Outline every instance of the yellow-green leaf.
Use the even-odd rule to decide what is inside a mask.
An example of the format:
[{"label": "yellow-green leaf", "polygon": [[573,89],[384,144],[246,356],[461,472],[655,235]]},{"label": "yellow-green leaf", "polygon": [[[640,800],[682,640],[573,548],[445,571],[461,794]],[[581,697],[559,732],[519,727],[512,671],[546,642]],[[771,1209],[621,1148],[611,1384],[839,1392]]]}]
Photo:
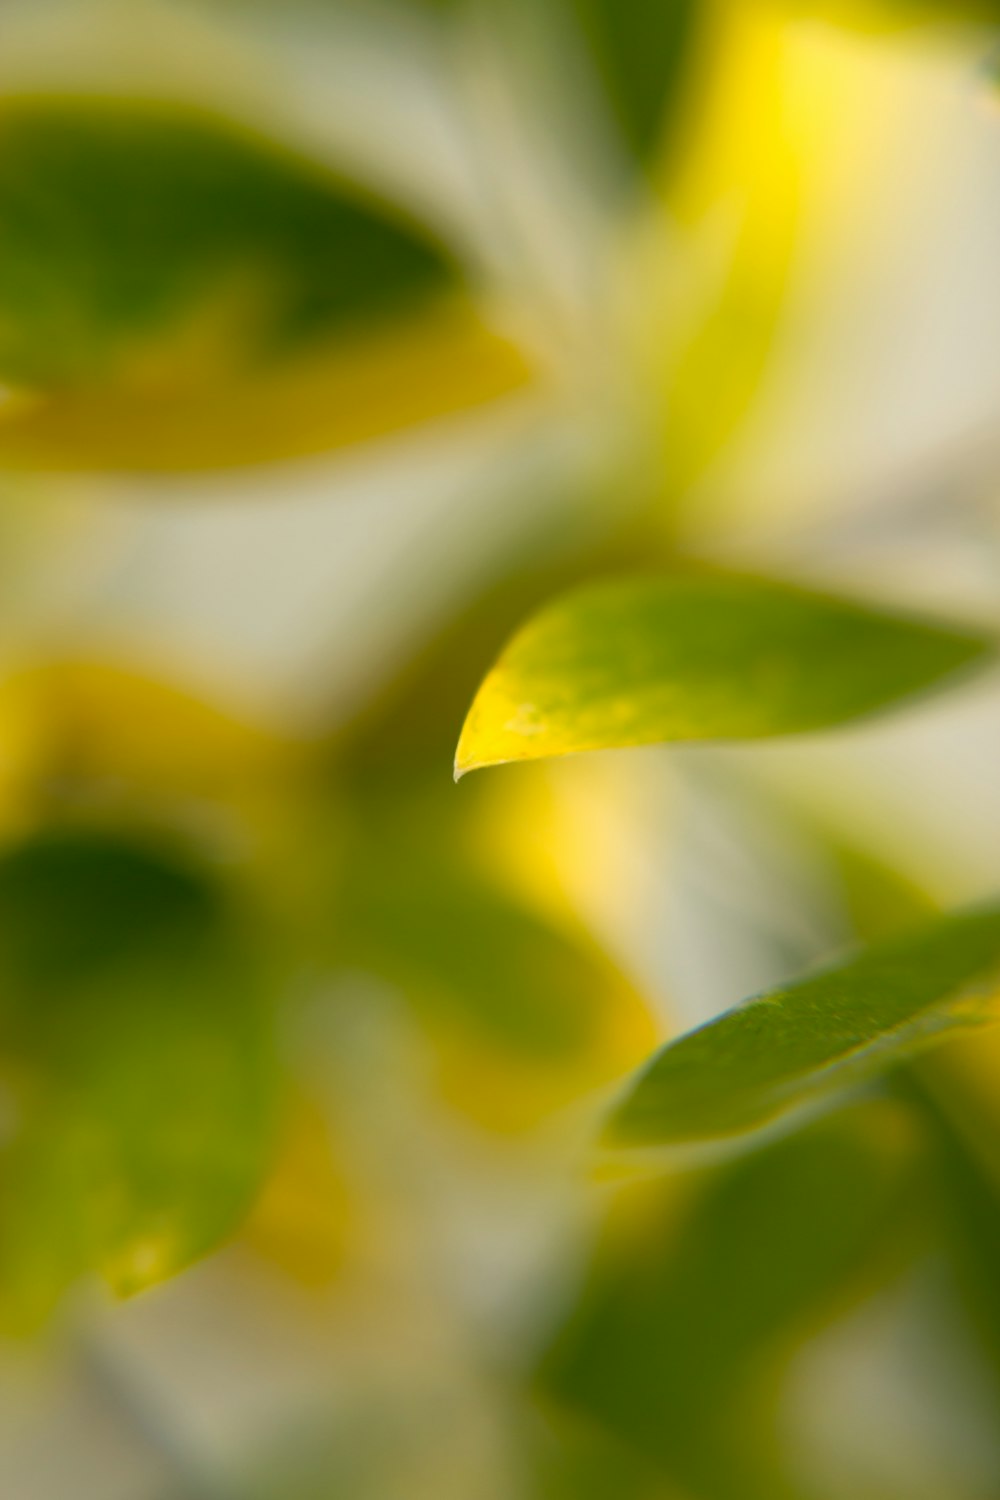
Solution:
[{"label": "yellow-green leaf", "polygon": [[0,859],[0,1075],[12,1118],[0,1155],[0,1325],[31,1327],[80,1274],[99,1270],[119,1292],[129,1293],[173,1273],[232,1233],[248,1209],[268,1159],[275,1100],[269,1009],[262,985],[260,956],[210,875],[169,852],[135,839],[67,831],[38,835]]},{"label": "yellow-green leaf", "polygon": [[992,643],[984,633],[890,612],[771,581],[722,574],[694,573],[645,576],[587,586],[549,604],[514,637],[480,688],[464,726],[456,758],[456,775],[485,766],[600,749],[674,741],[746,740],[825,729],[865,716],[924,690],[993,653]]},{"label": "yellow-green leaf", "polygon": [[752,1130],[821,1095],[874,1076],[958,1029],[995,1020],[1000,992],[1000,904],[952,914],[819,973],[753,999],[663,1048],[633,1083],[609,1124],[609,1140],[618,1145],[643,1147],[704,1141]]}]

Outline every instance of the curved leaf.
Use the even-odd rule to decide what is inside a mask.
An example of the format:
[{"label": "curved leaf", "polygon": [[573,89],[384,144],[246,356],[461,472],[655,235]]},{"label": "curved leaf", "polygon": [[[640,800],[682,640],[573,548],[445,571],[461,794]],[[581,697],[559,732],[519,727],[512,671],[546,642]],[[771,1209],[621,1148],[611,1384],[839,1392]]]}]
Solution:
[{"label": "curved leaf", "polygon": [[176,469],[261,461],[330,447],[474,403],[524,381],[524,361],[476,318],[454,258],[432,234],[363,190],[237,126],[192,108],[146,103],[27,97],[5,102],[0,110],[0,462],[54,468]]},{"label": "curved leaf", "polygon": [[994,1020],[1000,995],[1000,904],[953,914],[782,989],[759,996],[662,1049],[633,1085],[610,1121],[608,1140],[619,1145],[648,1146],[698,1142],[751,1130],[824,1093],[871,1077],[960,1028]]},{"label": "curved leaf", "polygon": [[992,653],[992,644],[984,634],[903,615],[765,580],[707,573],[651,576],[600,583],[569,594],[546,607],[515,636],[479,690],[465,724],[456,756],[456,775],[484,766],[592,750],[674,741],[741,740],[819,730],[861,718],[919,692]]}]

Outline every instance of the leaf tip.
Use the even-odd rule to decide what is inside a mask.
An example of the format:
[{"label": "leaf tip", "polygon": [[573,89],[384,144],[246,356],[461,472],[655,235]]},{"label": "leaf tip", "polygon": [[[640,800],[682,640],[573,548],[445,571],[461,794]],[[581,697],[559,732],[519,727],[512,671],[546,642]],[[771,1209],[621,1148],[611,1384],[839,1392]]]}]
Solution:
[{"label": "leaf tip", "polygon": [[454,777],[456,784],[469,772],[481,769],[495,763],[488,754],[483,754],[479,707],[481,695],[478,694],[465,719],[459,738],[454,760]]}]

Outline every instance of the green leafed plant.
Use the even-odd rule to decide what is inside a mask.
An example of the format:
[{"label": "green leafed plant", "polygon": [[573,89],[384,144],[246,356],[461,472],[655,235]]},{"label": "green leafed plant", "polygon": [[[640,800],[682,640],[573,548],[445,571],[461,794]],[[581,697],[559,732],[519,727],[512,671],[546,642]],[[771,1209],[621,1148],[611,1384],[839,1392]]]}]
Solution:
[{"label": "green leafed plant", "polygon": [[862,718],[924,691],[993,655],[993,643],[985,634],[760,579],[705,572],[636,577],[586,586],[547,605],[515,636],[481,686],[466,720],[456,756],[456,774],[489,765],[600,749],[676,741],[747,740],[825,729]]},{"label": "green leafed plant", "polygon": [[611,1121],[608,1138],[615,1144],[633,1146],[671,1145],[709,1140],[751,1130],[835,1090],[872,1077],[961,1028],[995,1020],[1000,992],[1000,905],[950,915],[824,971],[754,999],[664,1048],[626,1093]]}]

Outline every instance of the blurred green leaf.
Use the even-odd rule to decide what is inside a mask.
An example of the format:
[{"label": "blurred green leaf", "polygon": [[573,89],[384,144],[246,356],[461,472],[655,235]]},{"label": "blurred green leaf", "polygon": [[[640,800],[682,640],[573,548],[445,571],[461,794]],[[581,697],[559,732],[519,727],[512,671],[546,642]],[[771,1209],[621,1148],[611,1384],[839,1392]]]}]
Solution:
[{"label": "blurred green leaf", "polygon": [[537,916],[485,880],[473,868],[442,862],[432,856],[422,861],[377,859],[367,878],[352,883],[353,892],[343,909],[346,956],[400,984],[436,1018],[475,1032],[501,1050],[556,1059],[579,1050],[593,1021],[592,991],[599,978],[587,955]]},{"label": "blurred green leaf", "polygon": [[719,574],[697,573],[630,578],[591,585],[557,599],[527,623],[507,647],[480,688],[464,726],[456,758],[456,775],[488,765],[598,749],[674,741],[757,738],[823,729],[866,716],[924,690],[993,654],[993,643],[982,633],[885,611],[771,581]]},{"label": "blurred green leaf", "polygon": [[397,214],[315,167],[232,125],[191,110],[146,104],[31,97],[5,103],[0,114],[0,379],[34,389],[107,380],[130,349],[217,298],[242,291],[255,300],[254,317],[245,330],[252,357],[274,356],[302,341],[395,315],[408,304],[442,288],[455,274],[443,250]]},{"label": "blurred green leaf", "polygon": [[800,1342],[877,1284],[916,1244],[919,1204],[910,1118],[900,1106],[882,1100],[844,1111],[752,1154],[690,1176],[630,1187],[617,1200],[584,1287],[542,1363],[541,1384],[551,1398],[657,1462],[692,1500],[785,1500],[800,1493],[784,1469],[777,1418],[782,1366]]},{"label": "blurred green leaf", "polygon": [[642,164],[659,153],[666,135],[671,107],[682,84],[703,5],[700,0],[564,0],[583,37],[623,140],[633,157]]},{"label": "blurred green leaf", "polygon": [[88,1270],[99,1269],[120,1293],[130,1293],[177,1271],[234,1231],[251,1202],[268,1159],[275,1099],[270,1023],[260,955],[210,876],[175,856],[139,841],[82,832],[52,832],[13,849],[0,860],[0,1074],[9,1115],[0,1161],[0,1320],[9,1327],[29,1326],[43,1316],[69,1283]]},{"label": "blurred green leaf", "polygon": [[968,1331],[993,1368],[992,1399],[1000,1403],[1000,1282],[996,1273],[1000,1260],[1000,1107],[1000,1034],[992,1032],[987,1039],[963,1039],[908,1068],[895,1080],[899,1094],[919,1110],[932,1154],[941,1233],[966,1316]]},{"label": "blurred green leaf", "polygon": [[638,1061],[656,1037],[636,991],[591,937],[568,920],[560,924],[491,874],[487,855],[477,850],[468,808],[458,808],[447,784],[437,777],[428,785],[410,784],[394,794],[384,782],[366,790],[359,781],[350,786],[351,811],[341,821],[342,867],[322,919],[339,965],[370,974],[390,985],[413,1008],[438,1057],[444,1091],[468,1113],[501,1127],[522,1125],[619,1076],[626,1056]]},{"label": "blurred green leaf", "polygon": [[789,986],[757,997],[665,1047],[635,1082],[612,1119],[608,1137],[619,1144],[635,1146],[689,1142],[732,1135],[765,1124],[795,1106],[885,1070],[959,1028],[994,1020],[1000,977],[1000,905],[952,914]]},{"label": "blurred green leaf", "polygon": [[525,380],[524,359],[480,322],[453,257],[426,228],[361,188],[237,125],[192,108],[145,102],[25,96],[2,103],[0,121],[0,458],[10,464],[56,468],[178,469],[257,461],[330,448],[489,398]]}]

